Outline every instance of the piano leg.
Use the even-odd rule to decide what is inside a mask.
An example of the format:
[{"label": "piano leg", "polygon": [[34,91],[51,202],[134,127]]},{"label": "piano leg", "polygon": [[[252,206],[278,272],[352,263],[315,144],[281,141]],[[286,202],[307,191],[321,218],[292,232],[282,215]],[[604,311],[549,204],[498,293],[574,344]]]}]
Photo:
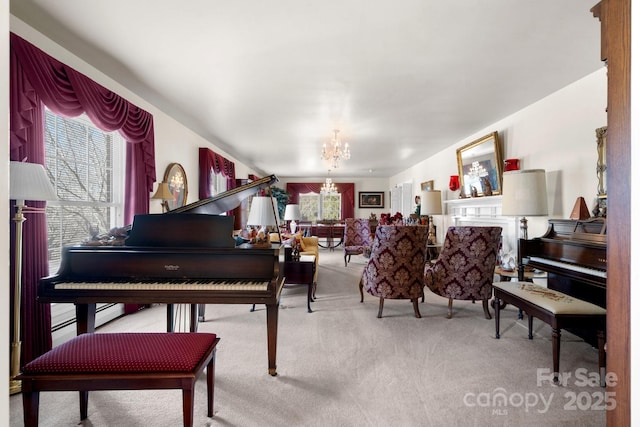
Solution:
[{"label": "piano leg", "polygon": [[172,304],[167,304],[167,322],[166,324],[167,328],[167,332],[173,332],[174,326],[174,305]]},{"label": "piano leg", "polygon": [[272,376],[277,376],[276,367],[277,334],[278,326],[278,319],[279,303],[274,304],[266,304],[267,318],[268,347],[268,374]]},{"label": "piano leg", "polygon": [[199,305],[197,304],[190,304],[190,332],[197,332],[198,326],[198,313]]},{"label": "piano leg", "polygon": [[95,327],[96,303],[92,303],[88,304],[75,304],[76,308],[76,313],[77,335],[80,335],[84,333],[95,333]]},{"label": "piano leg", "polygon": [[[189,308],[189,332],[197,332],[198,322],[198,312],[199,304],[188,304]],[[175,308],[175,304],[167,304],[167,332],[176,332],[176,326],[175,322],[176,318]],[[181,318],[179,319],[178,330],[180,332],[186,331],[186,325],[181,324],[185,319],[181,309],[179,311]]]}]

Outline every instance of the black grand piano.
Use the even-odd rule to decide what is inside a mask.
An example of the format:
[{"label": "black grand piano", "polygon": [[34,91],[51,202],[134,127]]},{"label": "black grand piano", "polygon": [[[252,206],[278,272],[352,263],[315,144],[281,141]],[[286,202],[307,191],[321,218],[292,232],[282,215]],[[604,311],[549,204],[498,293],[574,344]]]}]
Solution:
[{"label": "black grand piano", "polygon": [[[519,279],[523,280],[525,266],[547,272],[547,287],[606,308],[607,255],[606,232],[606,218],[595,218],[590,220],[583,220],[549,219],[548,230],[543,236],[529,240],[519,239]],[[579,330],[570,330],[593,345],[597,345],[597,338],[592,331]]]},{"label": "black grand piano", "polygon": [[[212,197],[198,201],[163,214],[136,215],[123,245],[109,246],[73,246],[64,248],[61,265],[56,274],[40,280],[38,287],[38,300],[43,302],[75,303],[78,333],[94,332],[96,303],[111,302],[141,304],[164,303],[171,307],[175,304],[191,304],[191,329],[195,330],[197,323],[195,308],[197,304],[266,304],[268,371],[270,375],[276,375],[276,355],[279,300],[284,281],[283,274],[284,249],[280,243],[258,248],[246,244],[238,245],[233,237],[233,217],[220,214],[233,209],[246,198],[278,181],[272,175]],[[168,331],[172,326],[172,310],[168,309]]]}]

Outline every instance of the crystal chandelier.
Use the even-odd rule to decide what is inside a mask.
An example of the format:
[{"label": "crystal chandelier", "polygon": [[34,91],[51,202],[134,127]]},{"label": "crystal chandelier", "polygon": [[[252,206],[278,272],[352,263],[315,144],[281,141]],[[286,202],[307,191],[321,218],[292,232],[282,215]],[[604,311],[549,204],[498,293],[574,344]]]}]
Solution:
[{"label": "crystal chandelier", "polygon": [[[321,195],[328,195],[337,194],[338,192],[336,187],[332,181],[332,179],[328,176],[325,181],[320,190]],[[330,171],[327,172],[330,173]]]},{"label": "crystal chandelier", "polygon": [[324,160],[330,161],[333,169],[338,168],[340,160],[348,160],[350,157],[350,152],[349,148],[348,143],[344,143],[344,147],[343,148],[342,143],[338,136],[339,129],[334,130],[334,135],[331,141],[329,146],[325,143],[322,148],[321,159]]}]

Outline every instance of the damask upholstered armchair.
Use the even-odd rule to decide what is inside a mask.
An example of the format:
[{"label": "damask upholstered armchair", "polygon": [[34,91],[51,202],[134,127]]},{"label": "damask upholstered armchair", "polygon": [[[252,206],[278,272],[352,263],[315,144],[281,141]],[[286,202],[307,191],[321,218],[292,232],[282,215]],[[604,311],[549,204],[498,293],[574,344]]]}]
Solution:
[{"label": "damask upholstered armchair", "polygon": [[352,255],[359,255],[369,251],[373,242],[373,238],[368,219],[361,219],[347,218],[345,221],[343,245],[344,249],[345,268],[350,260]]},{"label": "damask upholstered armchair", "polygon": [[381,318],[385,299],[408,299],[412,301],[416,318],[421,318],[418,306],[418,301],[423,295],[424,284],[423,279],[428,231],[428,227],[419,225],[411,226],[379,225],[376,230],[370,257],[364,269],[359,285],[362,303],[364,298],[363,289],[372,295],[380,298],[378,318]]},{"label": "damask upholstered armchair", "polygon": [[447,319],[452,317],[452,303],[454,299],[461,300],[482,300],[486,319],[491,319],[488,307],[488,301],[492,296],[492,286],[497,254],[500,242],[502,227],[460,226],[455,226],[448,229],[442,249],[434,265],[427,265],[424,270],[424,281],[427,288],[439,295],[449,299]]}]

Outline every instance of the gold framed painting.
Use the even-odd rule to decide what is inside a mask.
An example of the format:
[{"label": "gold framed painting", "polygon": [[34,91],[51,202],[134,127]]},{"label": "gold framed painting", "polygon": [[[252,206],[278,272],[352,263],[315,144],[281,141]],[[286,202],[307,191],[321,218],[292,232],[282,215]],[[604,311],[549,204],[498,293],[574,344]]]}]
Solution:
[{"label": "gold framed painting", "polygon": [[422,183],[421,184],[421,191],[433,191],[434,189],[434,182],[433,180],[429,180]]}]

